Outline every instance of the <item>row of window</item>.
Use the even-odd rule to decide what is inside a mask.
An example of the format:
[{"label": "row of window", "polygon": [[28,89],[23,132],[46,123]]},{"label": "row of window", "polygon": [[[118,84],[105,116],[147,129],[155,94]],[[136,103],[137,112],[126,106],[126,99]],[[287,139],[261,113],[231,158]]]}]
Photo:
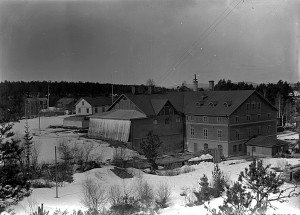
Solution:
[{"label": "row of window", "polygon": [[[90,108],[86,108],[85,107],[87,115],[89,112],[90,114]],[[96,106],[95,108],[95,113],[98,113],[99,111],[99,110]],[[102,106],[102,112],[105,112],[105,108],[106,107]],[[78,109],[78,113],[81,113],[81,110],[83,109],[79,108]]]},{"label": "row of window", "polygon": [[[203,128],[203,139],[207,139],[208,137],[208,130],[207,128]],[[240,139],[240,131],[241,130],[237,129],[235,131],[235,139],[238,140]],[[220,140],[222,137],[222,129],[217,129],[217,136]],[[190,129],[190,133],[191,137],[195,137],[195,128],[191,127]],[[247,128],[248,137],[249,139],[252,135],[251,133],[253,129],[249,128]],[[258,126],[257,129],[256,135],[260,135],[261,133],[261,126]],[[271,125],[268,125],[267,128],[267,133],[270,134],[271,132]]]},{"label": "row of window", "polygon": [[[165,124],[169,124],[171,120],[170,118],[165,118]],[[180,123],[181,121],[181,119],[180,118],[176,118],[176,123]],[[158,124],[158,120],[155,119],[153,122],[153,124],[157,125]]]},{"label": "row of window", "polygon": [[[198,143],[194,143],[194,152],[195,152],[199,151],[198,147]],[[204,143],[203,148],[203,150],[207,151],[208,149],[208,144],[206,143]],[[223,152],[223,146],[222,145],[218,145],[218,149],[222,150],[220,151]]]},{"label": "row of window", "polygon": [[260,113],[261,111],[261,104],[259,101],[258,103],[254,102],[250,103],[252,104],[248,103],[246,105],[246,114],[252,113],[252,114],[256,113]]},{"label": "row of window", "polygon": [[[186,115],[186,120],[189,121],[196,121],[194,120],[200,121],[201,119],[201,117],[203,122],[208,122],[208,116],[200,116]],[[222,117],[217,117],[217,122],[222,122]]]},{"label": "row of window", "polygon": [[238,145],[233,145],[233,152],[237,152],[237,148],[238,148],[238,151],[241,152],[242,152],[243,146],[242,148],[242,144],[240,144],[237,146]]}]

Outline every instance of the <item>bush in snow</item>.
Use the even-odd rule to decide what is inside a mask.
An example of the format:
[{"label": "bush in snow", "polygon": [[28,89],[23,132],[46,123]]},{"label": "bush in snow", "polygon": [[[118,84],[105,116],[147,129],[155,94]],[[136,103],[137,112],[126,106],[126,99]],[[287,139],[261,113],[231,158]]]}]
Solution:
[{"label": "bush in snow", "polygon": [[107,197],[105,188],[99,183],[97,183],[91,179],[88,178],[83,182],[82,187],[82,194],[83,192],[82,201],[83,205],[88,208],[88,211],[92,212],[96,212],[103,211],[105,205],[107,201]]},{"label": "bush in snow", "polygon": [[231,188],[230,186],[226,193],[226,197],[223,205],[219,206],[219,211],[212,209],[206,205],[206,209],[213,215],[225,215],[234,214],[238,215],[243,214],[265,214],[268,208],[275,208],[272,204],[272,202],[286,202],[289,198],[300,195],[300,193],[296,191],[298,185],[292,185],[284,187],[280,187],[285,183],[281,176],[269,170],[271,165],[263,166],[262,160],[254,160],[245,170],[240,173],[238,180]]},{"label": "bush in snow", "polygon": [[5,210],[6,207],[19,201],[25,196],[29,196],[31,192],[26,171],[24,171],[25,167],[22,164],[23,154],[24,148],[20,146],[19,141],[14,139],[14,134],[11,130],[13,126],[12,124],[6,124],[0,127],[0,213]]},{"label": "bush in snow", "polygon": [[166,183],[161,183],[157,189],[155,195],[155,201],[158,209],[159,208],[164,208],[168,207],[168,202],[170,201],[171,191],[171,190],[168,184]]}]

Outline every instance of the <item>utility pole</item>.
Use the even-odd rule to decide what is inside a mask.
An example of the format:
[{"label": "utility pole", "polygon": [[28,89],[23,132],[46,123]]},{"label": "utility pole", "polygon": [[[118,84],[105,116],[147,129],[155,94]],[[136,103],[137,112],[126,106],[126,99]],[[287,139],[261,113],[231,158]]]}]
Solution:
[{"label": "utility pole", "polygon": [[49,90],[49,82],[48,85],[48,89],[47,100],[48,98],[47,105],[47,109],[49,109],[49,95],[50,97]]},{"label": "utility pole", "polygon": [[57,154],[56,145],[55,147],[55,174],[56,188],[56,197],[54,198],[58,198],[58,186],[57,171]]}]

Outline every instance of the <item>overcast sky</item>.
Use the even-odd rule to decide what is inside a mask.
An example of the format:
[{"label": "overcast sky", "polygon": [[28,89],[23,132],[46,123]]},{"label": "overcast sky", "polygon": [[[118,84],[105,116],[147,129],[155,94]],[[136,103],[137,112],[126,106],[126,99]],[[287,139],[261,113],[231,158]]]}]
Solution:
[{"label": "overcast sky", "polygon": [[184,82],[191,82],[194,74],[198,74],[199,82],[205,83],[211,80],[229,79],[233,81],[246,81],[260,83],[276,82],[281,79],[290,82],[298,81],[297,62],[297,35],[300,35],[300,0],[121,0],[89,1],[6,1],[0,0],[0,80],[14,80],[89,81],[105,83],[110,82],[128,84],[143,84],[151,77],[159,85],[170,86]]}]

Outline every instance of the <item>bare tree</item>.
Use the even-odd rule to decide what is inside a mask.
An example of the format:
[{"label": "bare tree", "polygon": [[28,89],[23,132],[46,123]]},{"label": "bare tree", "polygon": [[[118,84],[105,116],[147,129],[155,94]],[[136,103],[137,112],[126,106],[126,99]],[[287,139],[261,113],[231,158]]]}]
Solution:
[{"label": "bare tree", "polygon": [[83,182],[82,187],[82,194],[83,192],[82,201],[83,205],[88,208],[89,211],[94,212],[99,212],[103,210],[105,205],[107,202],[107,196],[105,188],[99,183],[97,183],[91,179],[89,178],[88,178]]}]

